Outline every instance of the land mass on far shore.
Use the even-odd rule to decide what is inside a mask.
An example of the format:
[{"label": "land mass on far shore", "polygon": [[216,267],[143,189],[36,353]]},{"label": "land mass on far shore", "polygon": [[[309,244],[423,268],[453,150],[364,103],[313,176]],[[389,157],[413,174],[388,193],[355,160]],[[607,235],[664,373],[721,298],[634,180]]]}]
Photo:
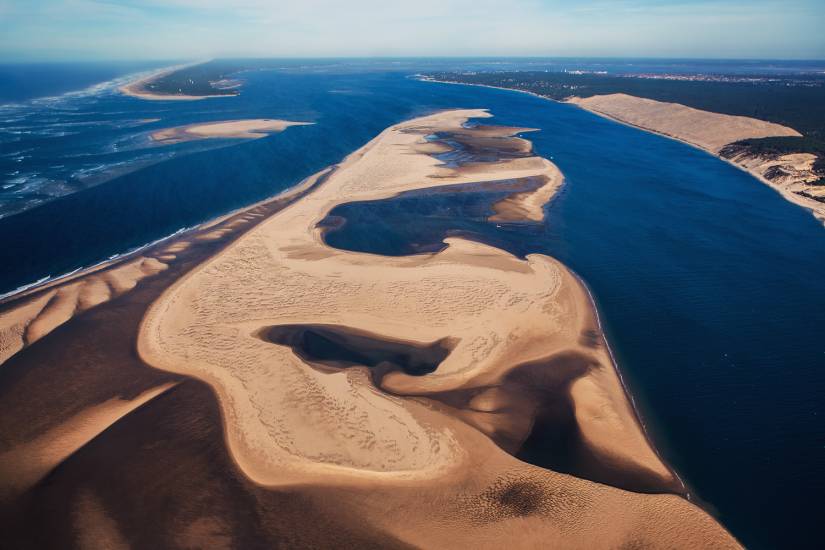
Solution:
[{"label": "land mass on far shore", "polygon": [[242,82],[228,76],[237,68],[232,64],[227,65],[217,62],[200,62],[191,64],[173,66],[156,71],[124,85],[119,88],[120,93],[133,97],[146,100],[176,100],[189,101],[210,98],[233,97],[238,95]]},{"label": "land mass on far shore", "polygon": [[[336,166],[316,174],[288,195],[252,206],[123,260],[49,285],[0,304],[0,428],[5,435],[0,454],[0,523],[7,543],[36,539],[44,548],[65,540],[138,541],[147,546],[249,546],[251,541],[306,547],[499,548],[503,546],[739,548],[738,543],[710,515],[685,499],[685,487],[652,447],[626,394],[586,287],[564,264],[542,254],[517,257],[488,244],[451,236],[438,252],[386,257],[336,248],[326,242],[323,221],[335,207],[352,201],[385,200],[409,191],[457,192],[485,183],[520,182],[495,212],[511,222],[536,220],[563,180],[552,162],[534,155],[520,128],[466,125],[467,120],[491,117],[483,109],[442,112],[394,125]],[[547,443],[546,457],[529,463],[514,457],[532,436]],[[459,143],[469,152],[460,163],[446,164],[437,157],[450,150]]]},{"label": "land mass on far shore", "polygon": [[571,103],[602,116],[694,145],[732,163],[776,190],[786,199],[810,211],[816,218],[825,223],[825,79],[815,75],[778,78],[706,78],[665,75],[610,75],[581,73],[511,72],[491,72],[437,72],[423,76],[424,80],[517,90],[553,100]]}]

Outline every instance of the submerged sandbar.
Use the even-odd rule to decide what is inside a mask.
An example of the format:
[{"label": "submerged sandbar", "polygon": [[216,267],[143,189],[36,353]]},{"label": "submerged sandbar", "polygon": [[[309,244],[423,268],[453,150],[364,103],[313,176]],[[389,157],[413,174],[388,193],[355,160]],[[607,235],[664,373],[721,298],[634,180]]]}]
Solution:
[{"label": "submerged sandbar", "polygon": [[152,140],[163,144],[167,144],[213,138],[248,139],[258,139],[274,133],[278,133],[292,126],[310,125],[310,122],[298,122],[274,119],[246,119],[193,124],[153,131],[150,136]]}]

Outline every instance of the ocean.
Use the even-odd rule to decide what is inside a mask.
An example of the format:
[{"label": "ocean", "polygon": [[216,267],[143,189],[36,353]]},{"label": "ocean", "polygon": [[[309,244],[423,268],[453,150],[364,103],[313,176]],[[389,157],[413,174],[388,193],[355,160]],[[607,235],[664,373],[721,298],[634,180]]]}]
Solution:
[{"label": "ocean", "polygon": [[[538,153],[554,161],[566,175],[566,185],[549,206],[543,224],[491,224],[483,221],[484,200],[422,194],[338,207],[348,222],[328,239],[336,247],[390,254],[415,253],[410,243],[433,244],[451,230],[473,235],[520,255],[539,252],[552,255],[569,265],[590,287],[619,366],[655,445],[689,485],[692,495],[750,548],[807,547],[819,538],[820,492],[825,489],[825,338],[821,337],[825,320],[825,229],[812,216],[742,171],[689,146],[606,120],[576,108],[511,91],[424,82],[411,77],[414,73],[453,67],[483,68],[494,62],[479,60],[285,61],[282,69],[243,72],[241,96],[189,102],[147,102],[116,93],[127,73],[116,73],[67,92],[47,85],[38,92],[21,92],[0,107],[0,294],[102,261],[289,188],[308,175],[340,160],[391,124],[444,108],[488,108],[495,123],[539,128],[527,135]],[[196,122],[245,118],[279,118],[316,123],[254,141],[218,140],[159,145],[148,139],[152,130]],[[718,65],[711,62],[631,60],[638,72],[685,70]],[[545,67],[590,70],[619,62],[607,60],[544,60]],[[719,71],[754,72],[753,62],[724,65]],[[497,61],[511,68],[542,66],[530,59]]]}]

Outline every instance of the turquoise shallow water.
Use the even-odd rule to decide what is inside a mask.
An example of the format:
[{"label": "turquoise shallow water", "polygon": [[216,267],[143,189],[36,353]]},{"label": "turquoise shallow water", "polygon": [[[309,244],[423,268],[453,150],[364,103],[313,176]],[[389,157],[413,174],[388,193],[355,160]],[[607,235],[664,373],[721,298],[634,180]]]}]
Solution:
[{"label": "turquoise shallow water", "polygon": [[[593,291],[613,349],[654,441],[695,492],[743,542],[754,548],[815,546],[822,509],[818,495],[825,487],[825,432],[823,426],[825,379],[825,292],[825,230],[810,216],[743,172],[685,145],[604,120],[581,110],[514,92],[421,82],[406,77],[412,71],[292,69],[285,71],[258,71],[241,74],[247,82],[240,97],[190,102],[146,102],[118,95],[105,87],[84,95],[0,109],[0,170],[33,179],[3,191],[3,201],[32,199],[23,186],[42,185],[39,205],[0,218],[0,294],[44,277],[89,265],[278,192],[341,158],[395,122],[443,108],[488,108],[495,116],[492,122],[540,128],[529,135],[538,153],[555,161],[566,175],[567,185],[549,206],[545,224],[498,227],[478,221],[478,211],[455,200],[436,205],[426,196],[351,205],[341,211],[349,221],[331,242],[336,246],[387,253],[406,253],[405,244],[436,239],[445,230],[466,230],[518,254],[544,252],[559,258],[580,274]],[[254,142],[214,141],[152,148],[146,136],[149,130],[186,123],[249,117],[315,121]],[[102,165],[91,177],[73,175],[90,167]],[[65,194],[51,188],[62,178]]]}]

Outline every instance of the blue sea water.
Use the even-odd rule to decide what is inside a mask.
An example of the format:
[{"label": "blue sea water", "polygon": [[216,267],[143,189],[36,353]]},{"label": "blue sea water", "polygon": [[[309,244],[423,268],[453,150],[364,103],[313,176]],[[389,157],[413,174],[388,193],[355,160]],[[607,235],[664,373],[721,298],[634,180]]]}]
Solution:
[{"label": "blue sea water", "polygon": [[[443,108],[489,108],[496,123],[540,128],[528,136],[539,154],[555,161],[566,175],[566,186],[549,206],[544,224],[497,227],[480,221],[472,204],[433,203],[427,195],[341,207],[349,222],[329,239],[335,246],[401,254],[406,244],[435,238],[441,230],[462,229],[518,254],[541,252],[555,256],[573,268],[590,285],[619,364],[656,445],[692,488],[693,494],[750,548],[815,547],[819,539],[820,496],[825,488],[825,336],[825,292],[825,230],[812,216],[743,172],[691,147],[596,117],[574,107],[508,91],[423,82],[407,77],[418,71],[431,70],[435,62],[407,60],[399,66],[388,62],[289,64],[282,70],[251,71],[239,75],[245,82],[241,96],[189,102],[148,102],[119,95],[111,83],[85,93],[0,106],[0,179],[29,178],[0,192],[0,292],[97,262],[280,191],[341,158],[393,123]],[[150,130],[188,123],[243,118],[279,118],[316,122],[255,141],[218,140],[157,146],[147,140]],[[479,61],[438,61],[476,67]]]}]

